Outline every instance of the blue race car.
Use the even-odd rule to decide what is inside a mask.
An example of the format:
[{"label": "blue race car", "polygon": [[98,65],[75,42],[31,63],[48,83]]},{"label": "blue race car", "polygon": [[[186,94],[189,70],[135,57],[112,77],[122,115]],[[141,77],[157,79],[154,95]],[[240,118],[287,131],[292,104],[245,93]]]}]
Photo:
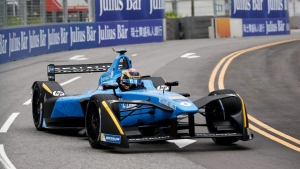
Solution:
[{"label": "blue race car", "polygon": [[[34,82],[31,88],[32,98],[32,112],[34,124],[37,130],[54,129],[76,129],[84,131],[88,138],[90,144],[92,148],[113,147],[128,147],[130,143],[165,140],[195,138],[212,138],[215,143],[220,144],[231,144],[240,140],[245,141],[250,140],[254,137],[250,132],[245,104],[240,96],[230,89],[218,90],[212,92],[207,96],[199,99],[193,102],[188,99],[189,93],[176,93],[171,91],[172,87],[178,85],[178,81],[174,81],[166,82],[162,77],[141,76],[137,70],[132,68],[131,60],[125,54],[127,50],[117,50],[118,55],[112,63],[87,64],[77,65],[56,65],[52,64],[48,65],[48,81],[38,81]],[[63,89],[55,80],[55,74],[80,73],[89,73],[91,72],[104,72],[101,76],[98,83],[98,88],[79,95],[66,95]],[[202,114],[206,120],[206,124],[200,124],[195,122],[195,114]],[[194,128],[203,126],[208,128],[208,133],[196,133]]]}]

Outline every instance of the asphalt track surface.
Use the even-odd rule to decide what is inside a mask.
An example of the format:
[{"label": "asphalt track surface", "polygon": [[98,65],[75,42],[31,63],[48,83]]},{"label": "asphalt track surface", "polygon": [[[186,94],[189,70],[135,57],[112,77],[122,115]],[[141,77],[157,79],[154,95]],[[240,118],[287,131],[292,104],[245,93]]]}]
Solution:
[{"label": "asphalt track surface", "polygon": [[[39,132],[34,128],[31,112],[31,105],[23,105],[30,97],[30,87],[35,80],[47,80],[46,67],[48,63],[61,64],[74,64],[104,62],[111,62],[116,55],[110,47],[55,53],[21,60],[0,65],[0,129],[13,113],[18,113],[7,131],[0,131],[0,144],[4,153],[15,168],[22,169],[35,169],[102,168],[170,168],[174,169],[189,168],[206,168],[210,169],[217,168],[278,168],[283,169],[300,168],[300,152],[292,149],[272,140],[265,136],[254,131],[254,140],[246,142],[240,141],[230,146],[215,145],[211,139],[200,139],[186,147],[180,148],[173,143],[164,142],[141,144],[130,144],[130,149],[122,149],[118,148],[106,150],[100,150],[92,149],[85,137],[80,137],[76,133],[64,132]],[[224,78],[224,86],[234,90],[243,97],[249,114],[269,126],[298,140],[300,139],[300,109],[299,105],[300,95],[300,41],[296,41],[260,49],[243,54],[234,59],[229,65]],[[191,94],[190,100],[195,100],[209,94],[208,83],[213,70],[222,58],[236,51],[268,43],[300,37],[300,33],[286,36],[255,37],[247,38],[223,39],[205,39],[174,41],[136,45],[118,46],[113,48],[126,48],[128,51],[127,55],[132,59],[133,67],[139,70],[143,75],[162,76],[168,81],[179,80],[179,86],[171,89],[176,92],[187,92]],[[80,78],[63,86],[66,94],[76,94],[97,88],[99,73],[92,74],[79,74],[57,75],[55,80],[62,83],[79,76]],[[300,144],[291,141],[275,134],[250,121],[250,124],[287,142],[299,148]],[[188,59],[180,57],[187,53],[195,53],[198,57]],[[69,60],[76,55],[84,55],[85,60]],[[218,89],[217,79],[214,86]],[[196,120],[203,120],[199,115]],[[0,164],[0,168],[4,166]]]}]

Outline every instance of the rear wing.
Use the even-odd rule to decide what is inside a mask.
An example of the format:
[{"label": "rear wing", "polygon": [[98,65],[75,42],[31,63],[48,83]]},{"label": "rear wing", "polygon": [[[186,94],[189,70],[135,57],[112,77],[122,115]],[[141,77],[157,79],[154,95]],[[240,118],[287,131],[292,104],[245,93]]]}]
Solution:
[{"label": "rear wing", "polygon": [[51,81],[55,81],[55,74],[62,74],[79,73],[83,73],[102,72],[106,72],[110,67],[112,63],[98,63],[94,64],[87,64],[69,65],[58,65],[50,64],[47,66],[47,70],[48,80]]}]

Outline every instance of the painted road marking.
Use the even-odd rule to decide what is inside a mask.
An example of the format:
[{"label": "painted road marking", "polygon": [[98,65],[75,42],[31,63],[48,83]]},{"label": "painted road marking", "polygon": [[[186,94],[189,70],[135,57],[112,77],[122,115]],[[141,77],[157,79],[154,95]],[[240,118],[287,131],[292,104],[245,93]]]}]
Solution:
[{"label": "painted road marking", "polygon": [[87,60],[88,58],[83,57],[86,55],[77,55],[72,57],[71,56],[70,60]]},{"label": "painted road marking", "polygon": [[[226,56],[217,64],[212,73],[209,80],[208,87],[210,92],[215,90],[214,85],[217,73],[223,63],[226,61],[226,62],[220,72],[218,82],[218,88],[220,89],[224,89],[224,79],[226,71],[229,65],[232,61],[235,58],[247,52],[253,51],[259,49],[272,46],[281,44],[300,40],[300,39],[290,39],[292,40],[288,40],[271,43],[246,49],[235,52],[227,56]],[[248,114],[248,119],[252,122],[264,128],[269,131],[274,133],[280,136],[297,144],[300,144],[300,140],[297,139],[283,133],[265,124]],[[249,123],[249,128],[261,134],[266,137],[283,145],[296,151],[300,152],[300,148],[284,141],[270,134],[265,132],[254,126],[250,124]]]},{"label": "painted road marking", "polygon": [[[77,76],[77,77],[71,79],[67,81],[60,84],[62,86],[63,86],[76,80],[81,78],[81,76]],[[31,99],[27,100],[24,104],[23,102],[23,105],[27,105],[31,104]]]},{"label": "painted road marking", "polygon": [[10,126],[18,115],[19,115],[19,112],[16,112],[12,114],[4,124],[0,130],[0,133],[6,133]]},{"label": "painted road marking", "polygon": [[80,76],[73,78],[67,81],[60,84],[62,86],[66,85],[67,84],[72,82],[81,78],[81,76]]},{"label": "painted road marking", "polygon": [[134,57],[138,55],[136,54],[131,55]]},{"label": "painted road marking", "polygon": [[6,155],[4,149],[4,145],[0,144],[0,162],[4,167],[6,169],[15,169],[14,165],[12,164]]},{"label": "painted road marking", "polygon": [[186,139],[177,139],[173,140],[167,140],[167,142],[174,143],[180,148],[182,148],[195,142],[196,142],[196,140]]},{"label": "painted road marking", "polygon": [[197,53],[187,53],[183,55],[182,54],[181,58],[186,58],[190,59],[193,58],[197,58],[201,56],[194,55]]}]

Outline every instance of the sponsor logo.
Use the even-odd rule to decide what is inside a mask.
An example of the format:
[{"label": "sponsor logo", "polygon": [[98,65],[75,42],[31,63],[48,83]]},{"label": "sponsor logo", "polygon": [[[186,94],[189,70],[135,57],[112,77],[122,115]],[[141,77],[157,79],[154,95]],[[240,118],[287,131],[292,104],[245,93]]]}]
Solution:
[{"label": "sponsor logo", "polygon": [[48,73],[55,73],[54,70],[55,70],[54,66],[48,66]]},{"label": "sponsor logo", "polygon": [[236,11],[242,10],[240,11],[250,11],[251,9],[251,4],[250,0],[234,0],[234,7],[233,5],[234,10],[233,12],[235,15]]},{"label": "sponsor logo", "polygon": [[70,29],[70,46],[74,45],[72,44],[74,43],[81,42],[85,42],[86,40],[85,30],[80,30],[80,28],[76,26],[75,27],[74,31],[71,26]]},{"label": "sponsor logo", "polygon": [[159,90],[169,90],[169,87],[165,85],[161,85],[156,88]]},{"label": "sponsor logo", "polygon": [[101,141],[110,143],[119,144],[121,143],[121,137],[120,135],[116,135],[101,133],[100,141],[101,139]]},{"label": "sponsor logo", "polygon": [[191,106],[192,104],[188,102],[181,102],[180,105],[185,106]]},{"label": "sponsor logo", "polygon": [[15,32],[11,33],[9,33],[9,57],[10,57],[12,52],[23,50],[29,49],[28,48],[28,39],[29,37],[27,36],[25,31],[21,31],[20,34],[20,36],[18,37]]},{"label": "sponsor logo", "polygon": [[38,30],[40,31],[30,30],[29,31],[29,51],[30,53],[33,48],[44,47],[46,46],[46,37],[47,35],[43,32],[46,32],[42,29]]},{"label": "sponsor logo", "polygon": [[53,93],[53,96],[65,96],[65,93],[61,91],[53,91],[52,95]]},{"label": "sponsor logo", "polygon": [[225,94],[228,96],[236,96],[236,94]]},{"label": "sponsor logo", "polygon": [[124,6],[123,1],[121,0],[109,0],[111,1],[104,0],[100,0],[100,12],[99,16],[102,16],[103,12],[108,11],[122,11]]},{"label": "sponsor logo", "polygon": [[161,98],[159,98],[159,102],[164,105],[173,109],[174,110],[176,110],[176,105],[168,101]]},{"label": "sponsor logo", "polygon": [[128,109],[133,108],[137,106],[137,104],[121,104],[123,109]]},{"label": "sponsor logo", "polygon": [[165,1],[163,0],[150,0],[150,14],[149,12],[150,16],[152,14],[154,10],[162,10],[166,7],[164,7]]},{"label": "sponsor logo", "polygon": [[[269,15],[271,11],[280,11],[284,9],[284,6],[283,1],[285,0],[268,0],[268,13]],[[286,5],[286,2],[285,3]]]},{"label": "sponsor logo", "polygon": [[0,54],[6,54],[7,52],[7,39],[6,39],[4,34],[0,34]]}]

